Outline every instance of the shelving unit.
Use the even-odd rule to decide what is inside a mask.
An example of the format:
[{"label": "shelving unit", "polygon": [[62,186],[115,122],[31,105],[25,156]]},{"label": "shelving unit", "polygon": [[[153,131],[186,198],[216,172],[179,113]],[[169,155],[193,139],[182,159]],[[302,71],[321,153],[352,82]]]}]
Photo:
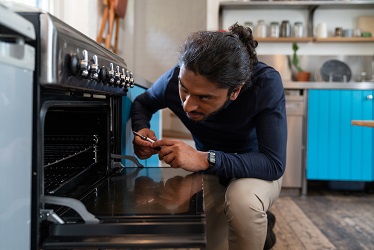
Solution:
[{"label": "shelving unit", "polygon": [[374,1],[372,0],[356,0],[346,1],[342,0],[332,1],[312,1],[314,0],[308,1],[273,1],[256,0],[252,1],[223,1],[220,3],[220,7],[223,8],[240,9],[249,7],[253,9],[254,8],[262,8],[260,9],[271,7],[290,9],[291,8],[299,9],[303,9],[307,8],[312,9],[320,7],[321,8],[351,8],[353,5],[355,8],[359,7],[364,8],[373,7]]},{"label": "shelving unit", "polygon": [[314,38],[313,42],[324,43],[339,43],[354,42],[358,42],[362,43],[367,42],[374,42],[374,37],[350,37],[352,38],[344,37],[331,37],[327,38]]},{"label": "shelving unit", "polygon": [[256,39],[260,42],[297,42],[304,43],[308,42],[325,43],[345,43],[350,42],[367,43],[374,42],[374,37],[353,37],[349,38],[345,37],[331,37],[323,39],[313,37],[314,18],[314,14],[317,9],[344,9],[348,10],[353,9],[367,9],[374,8],[374,0],[354,0],[348,1],[344,0],[332,1],[329,0],[325,1],[271,1],[273,0],[265,1],[259,1],[253,0],[251,1],[224,1],[219,3],[219,27],[223,28],[222,14],[224,10],[239,10],[237,11],[246,10],[294,10],[307,11],[307,22],[305,26],[307,37],[299,38],[295,38],[291,37],[287,38],[271,38],[269,37]]},{"label": "shelving unit", "polygon": [[301,38],[287,37],[288,38],[283,37],[277,38],[267,37],[265,38],[254,38],[259,42],[270,42],[268,43],[275,42],[291,42],[304,43],[308,42],[325,43],[343,43],[352,42],[367,43],[374,42],[374,37],[368,37],[370,38],[362,37],[353,37],[349,38],[343,37],[335,37],[323,38],[305,37]]},{"label": "shelving unit", "polygon": [[259,42],[296,42],[300,43],[311,42],[315,39],[312,37],[295,38],[293,37],[283,37],[275,38],[271,37],[267,37],[265,38],[254,38]]}]

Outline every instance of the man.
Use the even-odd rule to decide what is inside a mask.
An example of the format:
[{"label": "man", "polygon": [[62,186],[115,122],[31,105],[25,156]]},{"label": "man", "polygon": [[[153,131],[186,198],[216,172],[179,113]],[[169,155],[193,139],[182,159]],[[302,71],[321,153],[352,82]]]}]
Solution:
[{"label": "man", "polygon": [[[139,158],[145,159],[154,154],[174,168],[182,168],[190,172],[204,171],[204,195],[207,229],[207,249],[241,249],[246,250],[270,248],[275,244],[267,241],[264,248],[269,223],[269,232],[274,224],[268,221],[266,212],[278,197],[281,189],[281,182],[286,162],[287,129],[284,92],[281,77],[276,70],[257,60],[255,49],[257,45],[250,29],[235,24],[226,32],[205,31],[193,33],[186,41],[181,51],[178,65],[164,74],[144,93],[135,99],[131,111],[132,126],[133,130],[156,141],[152,144],[139,138],[133,140],[135,152]],[[150,128],[149,122],[153,113],[162,108],[170,108],[180,119],[192,134],[196,149],[178,140],[166,139],[157,140],[154,133]]]}]

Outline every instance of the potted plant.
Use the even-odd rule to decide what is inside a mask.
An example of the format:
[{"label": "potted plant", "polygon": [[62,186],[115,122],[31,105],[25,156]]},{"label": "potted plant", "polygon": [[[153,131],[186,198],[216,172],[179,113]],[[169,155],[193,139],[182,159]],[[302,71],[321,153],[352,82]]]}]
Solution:
[{"label": "potted plant", "polygon": [[310,79],[310,72],[304,71],[299,65],[299,61],[298,57],[297,52],[299,48],[297,44],[297,43],[294,42],[292,45],[293,53],[293,58],[292,62],[297,71],[297,81],[309,81]]}]

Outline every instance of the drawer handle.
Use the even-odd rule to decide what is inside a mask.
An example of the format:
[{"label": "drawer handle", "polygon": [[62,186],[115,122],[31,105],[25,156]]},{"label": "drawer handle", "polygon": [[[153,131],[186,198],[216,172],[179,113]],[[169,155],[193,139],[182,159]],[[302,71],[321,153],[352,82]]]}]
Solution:
[{"label": "drawer handle", "polygon": [[371,95],[367,95],[366,99],[367,97],[367,100],[372,100],[373,99],[373,95],[369,94]]}]

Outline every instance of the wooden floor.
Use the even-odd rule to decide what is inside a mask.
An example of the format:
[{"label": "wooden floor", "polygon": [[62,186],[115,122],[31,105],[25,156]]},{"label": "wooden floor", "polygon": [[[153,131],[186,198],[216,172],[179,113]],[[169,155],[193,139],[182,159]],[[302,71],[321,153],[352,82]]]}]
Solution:
[{"label": "wooden floor", "polygon": [[324,183],[320,182],[308,187],[308,192],[306,196],[294,195],[282,195],[274,204],[270,210],[276,215],[276,223],[274,230],[277,238],[277,242],[273,249],[276,250],[298,250],[305,249],[309,250],[336,249],[353,250],[366,249],[374,250],[374,193],[372,188],[358,191],[352,191],[332,190]]}]

